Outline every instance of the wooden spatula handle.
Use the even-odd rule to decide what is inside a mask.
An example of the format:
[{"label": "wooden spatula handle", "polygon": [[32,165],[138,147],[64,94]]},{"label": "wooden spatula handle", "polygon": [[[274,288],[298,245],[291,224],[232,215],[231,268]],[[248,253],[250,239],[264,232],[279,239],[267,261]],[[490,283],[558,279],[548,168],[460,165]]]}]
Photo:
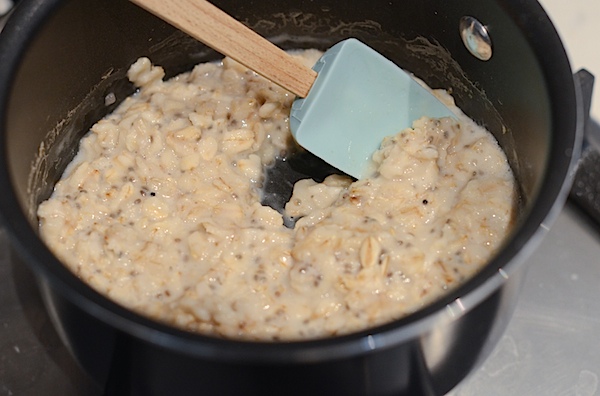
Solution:
[{"label": "wooden spatula handle", "polygon": [[205,0],[130,0],[163,19],[179,29],[221,53],[232,58],[277,84],[285,88],[300,97],[306,97],[316,77],[316,72],[297,61],[281,49]]}]

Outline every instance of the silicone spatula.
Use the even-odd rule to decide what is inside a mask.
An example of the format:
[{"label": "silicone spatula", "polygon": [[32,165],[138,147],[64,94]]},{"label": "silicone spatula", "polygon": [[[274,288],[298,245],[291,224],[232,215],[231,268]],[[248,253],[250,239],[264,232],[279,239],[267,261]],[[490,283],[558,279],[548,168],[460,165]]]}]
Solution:
[{"label": "silicone spatula", "polygon": [[344,40],[327,50],[312,69],[303,65],[283,50],[205,0],[130,0],[219,52],[230,57],[296,95],[290,114],[290,128],[298,144],[338,169],[358,179],[367,175],[371,156],[384,138],[411,126],[413,121],[423,116],[437,118],[454,116],[452,112],[432,94],[420,85],[407,73],[371,48],[355,39]]}]

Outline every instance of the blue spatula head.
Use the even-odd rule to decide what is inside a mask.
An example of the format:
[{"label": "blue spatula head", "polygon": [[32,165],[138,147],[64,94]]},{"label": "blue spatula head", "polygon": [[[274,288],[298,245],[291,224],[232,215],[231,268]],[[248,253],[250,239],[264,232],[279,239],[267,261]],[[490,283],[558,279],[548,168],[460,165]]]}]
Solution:
[{"label": "blue spatula head", "polygon": [[425,116],[433,118],[456,117],[446,106],[399,67],[366,45],[355,39],[347,39],[330,48],[313,67],[318,75],[307,97],[297,98],[293,104],[290,117],[290,128],[298,144],[333,166],[358,179],[367,176],[371,157],[386,136],[393,135],[412,125],[413,121]]}]

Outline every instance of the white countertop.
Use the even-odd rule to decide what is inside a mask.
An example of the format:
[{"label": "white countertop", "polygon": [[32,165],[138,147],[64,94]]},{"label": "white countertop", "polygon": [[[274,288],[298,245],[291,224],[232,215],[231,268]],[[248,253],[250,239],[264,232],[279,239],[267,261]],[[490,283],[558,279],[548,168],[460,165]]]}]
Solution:
[{"label": "white countertop", "polygon": [[[598,96],[600,81],[600,0],[538,0],[549,15],[562,39],[570,59],[574,72],[583,67],[596,76],[596,97]],[[592,103],[591,114],[596,120],[600,120],[600,97]]]}]

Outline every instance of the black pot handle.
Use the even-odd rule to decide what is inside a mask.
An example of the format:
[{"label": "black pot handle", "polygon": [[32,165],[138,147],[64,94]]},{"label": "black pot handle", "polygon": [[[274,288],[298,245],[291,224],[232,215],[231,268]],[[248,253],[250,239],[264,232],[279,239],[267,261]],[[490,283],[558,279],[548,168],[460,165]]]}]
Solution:
[{"label": "black pot handle", "polygon": [[590,118],[589,113],[591,105],[594,80],[594,76],[586,70],[583,69],[574,74],[575,83],[580,86],[583,102],[582,104],[585,116],[584,127],[584,138],[581,157],[578,163],[572,187],[570,193],[570,199],[586,212],[593,220],[600,224],[600,125],[597,121]]}]

